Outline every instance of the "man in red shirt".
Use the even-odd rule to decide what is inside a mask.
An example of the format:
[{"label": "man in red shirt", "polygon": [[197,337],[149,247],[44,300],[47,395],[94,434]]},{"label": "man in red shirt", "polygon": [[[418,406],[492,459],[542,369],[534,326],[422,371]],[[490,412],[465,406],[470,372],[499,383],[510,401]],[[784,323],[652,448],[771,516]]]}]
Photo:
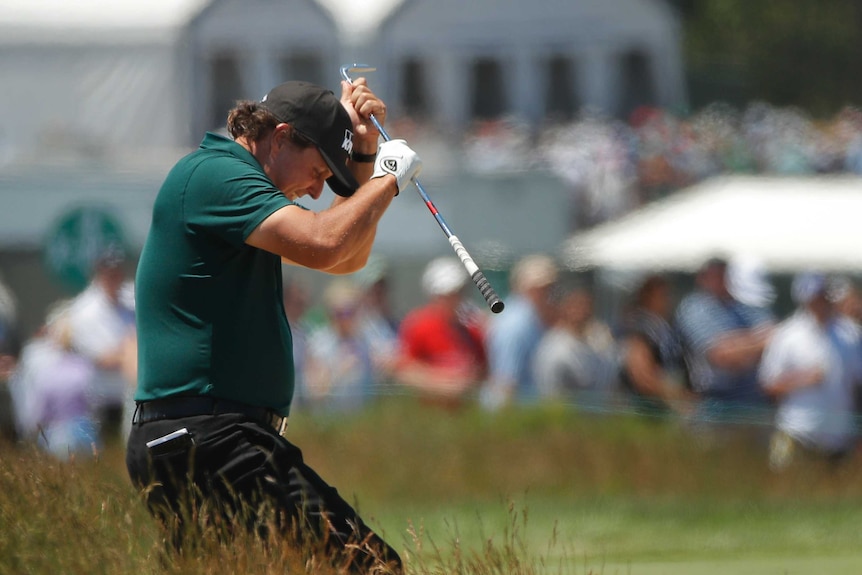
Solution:
[{"label": "man in red shirt", "polygon": [[417,390],[428,402],[454,408],[461,404],[468,393],[476,388],[488,372],[484,340],[484,327],[480,311],[464,300],[464,289],[469,279],[463,266],[454,257],[442,257],[431,261],[422,275],[422,287],[428,299],[426,304],[409,312],[402,321],[399,333],[400,354],[395,366],[395,376],[398,381]]}]

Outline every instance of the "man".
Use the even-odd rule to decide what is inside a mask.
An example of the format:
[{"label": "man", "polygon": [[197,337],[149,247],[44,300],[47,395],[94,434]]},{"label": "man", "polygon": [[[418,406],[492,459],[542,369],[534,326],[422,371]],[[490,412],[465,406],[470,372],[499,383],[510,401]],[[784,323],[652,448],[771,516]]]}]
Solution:
[{"label": "man", "polygon": [[820,273],[804,272],[794,279],[791,292],[798,308],[792,316],[780,324],[765,350],[759,374],[760,381],[767,393],[777,401],[776,428],[770,443],[770,466],[776,470],[783,469],[802,453],[808,453],[836,461],[850,453],[856,444],[854,393],[862,378],[859,331],[850,319],[839,313],[827,278]]},{"label": "man", "polygon": [[697,287],[693,292],[684,297],[677,308],[676,319],[690,364],[693,391],[701,398],[701,416],[709,420],[739,416],[741,409],[762,408],[769,405],[757,382],[757,371],[762,352],[772,332],[774,322],[769,306],[775,293],[766,280],[761,268],[747,264],[739,265],[740,260],[727,261],[719,257],[707,261],[698,272],[696,279]]},{"label": "man", "polygon": [[661,275],[649,275],[640,284],[634,294],[631,310],[625,316],[619,338],[621,351],[620,356],[621,367],[620,372],[622,388],[630,393],[636,410],[646,415],[659,416],[675,413],[685,416],[691,414],[693,402],[696,398],[690,391],[689,375],[678,331],[671,323],[673,308],[671,285],[666,277]]},{"label": "man", "polygon": [[[243,101],[230,111],[226,124],[233,140],[208,132],[199,149],[179,161],[167,176],[155,202],[151,228],[139,264],[136,284],[139,346],[138,406],[128,444],[127,466],[133,482],[147,491],[151,509],[175,528],[175,542],[182,542],[185,495],[191,492],[201,493],[191,504],[223,512],[221,524],[245,523],[250,530],[276,525],[293,543],[315,539],[325,544],[333,562],[360,573],[387,563],[394,572],[401,572],[399,555],[365,525],[352,508],[304,462],[301,451],[282,436],[292,400],[294,372],[290,330],[283,307],[281,261],[335,274],[350,273],[362,268],[369,256],[378,223],[392,200],[421,169],[421,161],[402,139],[377,145],[379,136],[369,116],[385,121],[386,107],[360,78],[353,84],[341,82],[341,101],[332,92],[305,82],[288,82],[275,87],[259,102]],[[315,213],[296,204],[300,197],[320,198],[325,182],[338,196],[328,208]]]},{"label": "man", "polygon": [[574,287],[560,294],[554,301],[558,311],[556,321],[545,334],[537,347],[533,363],[534,376],[539,394],[542,398],[550,400],[572,400],[584,403],[588,408],[590,403],[598,403],[614,388],[616,379],[614,359],[616,352],[616,346],[610,327],[595,316],[593,295],[585,287]]},{"label": "man", "polygon": [[370,344],[360,325],[359,312],[362,306],[362,293],[354,283],[346,278],[338,277],[324,289],[322,300],[325,308],[327,321],[309,333],[308,341],[304,396],[306,402],[303,407],[345,412],[359,410],[371,401],[376,380]]},{"label": "man", "polygon": [[127,428],[124,424],[124,416],[130,416],[131,393],[132,381],[128,374],[127,358],[135,353],[135,313],[131,287],[124,268],[126,261],[125,252],[120,246],[110,245],[101,252],[94,263],[91,281],[85,290],[73,298],[67,313],[72,349],[91,362],[94,367],[91,389],[91,401],[99,429],[99,435],[105,442],[124,441]]},{"label": "man", "polygon": [[505,313],[494,317],[489,327],[488,336],[489,378],[482,390],[480,400],[485,408],[494,410],[515,401],[529,401],[538,399],[539,393],[534,377],[533,360],[537,348],[548,327],[556,322],[556,315],[551,296],[559,274],[558,267],[552,258],[543,254],[531,254],[520,259],[512,269],[510,280],[513,295],[509,299]]},{"label": "man", "polygon": [[19,337],[17,322],[17,302],[12,292],[5,284],[0,275],[0,440],[12,442],[18,439],[16,430],[14,396],[11,381],[17,370],[21,344]]},{"label": "man", "polygon": [[400,319],[393,309],[392,302],[393,287],[391,274],[387,262],[381,258],[372,256],[365,268],[357,276],[357,284],[363,291],[363,299],[360,312],[360,328],[370,344],[372,356],[379,383],[386,382],[391,376],[392,365],[396,357],[398,344],[398,332]]},{"label": "man", "polygon": [[428,302],[406,314],[399,330],[399,355],[394,372],[399,383],[415,389],[426,402],[444,407],[453,408],[460,406],[466,397],[485,378],[487,367],[483,328],[478,316],[466,304],[463,292],[469,278],[463,265],[455,257],[442,257],[432,260],[426,267],[420,280]]}]

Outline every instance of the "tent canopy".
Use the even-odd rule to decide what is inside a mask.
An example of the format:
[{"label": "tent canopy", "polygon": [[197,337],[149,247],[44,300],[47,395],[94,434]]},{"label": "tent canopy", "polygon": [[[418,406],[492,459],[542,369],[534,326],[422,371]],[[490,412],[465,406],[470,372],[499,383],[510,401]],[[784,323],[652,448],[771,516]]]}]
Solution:
[{"label": "tent canopy", "polygon": [[41,46],[66,43],[108,44],[151,43],[155,41],[172,43],[180,29],[211,0],[157,0],[122,2],[114,0],[76,0],[72,2],[65,0],[0,0],[0,45],[23,45],[31,44]]},{"label": "tent canopy", "polygon": [[758,258],[773,272],[793,272],[804,269],[838,272],[862,271],[862,178],[850,176],[808,177],[777,177],[727,176],[706,181],[638,210],[627,216],[576,235],[563,245],[563,259],[571,269],[580,269],[593,267],[616,270],[693,271],[709,257],[744,254]]}]

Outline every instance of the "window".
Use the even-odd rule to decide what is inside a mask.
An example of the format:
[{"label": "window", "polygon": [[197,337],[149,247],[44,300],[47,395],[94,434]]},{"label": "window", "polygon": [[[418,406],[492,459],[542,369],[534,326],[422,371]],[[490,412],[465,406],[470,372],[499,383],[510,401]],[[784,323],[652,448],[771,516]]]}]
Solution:
[{"label": "window", "polygon": [[622,76],[621,113],[626,117],[636,108],[642,106],[651,106],[656,104],[655,89],[651,69],[649,56],[645,52],[635,50],[623,55],[621,64]]},{"label": "window", "polygon": [[235,53],[223,52],[212,56],[209,61],[210,101],[209,112],[206,118],[207,125],[205,129],[217,129],[225,126],[228,111],[235,106],[237,100],[243,97],[243,90],[239,59]]},{"label": "window", "polygon": [[575,91],[575,65],[571,58],[561,55],[554,55],[545,62],[545,112],[546,116],[555,120],[569,120],[574,117],[580,105]]},{"label": "window", "polygon": [[500,63],[490,58],[480,58],[473,63],[472,75],[471,113],[474,118],[481,119],[492,119],[502,117],[507,112],[506,92],[507,92]]},{"label": "window", "polygon": [[402,103],[405,115],[417,117],[423,117],[427,116],[429,112],[428,95],[426,81],[425,69],[421,61],[417,59],[408,59],[402,63],[402,84],[400,92],[402,95]]},{"label": "window", "polygon": [[314,53],[293,52],[288,55],[283,56],[280,60],[280,72],[282,76],[278,81],[297,80],[305,81],[320,85],[324,85],[323,68],[323,63],[319,55]]}]

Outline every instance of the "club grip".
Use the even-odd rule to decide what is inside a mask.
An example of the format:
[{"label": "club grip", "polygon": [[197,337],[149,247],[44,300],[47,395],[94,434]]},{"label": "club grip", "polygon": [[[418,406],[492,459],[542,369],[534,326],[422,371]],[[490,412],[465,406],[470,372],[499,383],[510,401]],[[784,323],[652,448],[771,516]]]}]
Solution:
[{"label": "club grip", "polygon": [[489,306],[493,313],[498,313],[502,312],[505,306],[504,303],[495,291],[481,270],[476,270],[472,275],[472,279]]}]

